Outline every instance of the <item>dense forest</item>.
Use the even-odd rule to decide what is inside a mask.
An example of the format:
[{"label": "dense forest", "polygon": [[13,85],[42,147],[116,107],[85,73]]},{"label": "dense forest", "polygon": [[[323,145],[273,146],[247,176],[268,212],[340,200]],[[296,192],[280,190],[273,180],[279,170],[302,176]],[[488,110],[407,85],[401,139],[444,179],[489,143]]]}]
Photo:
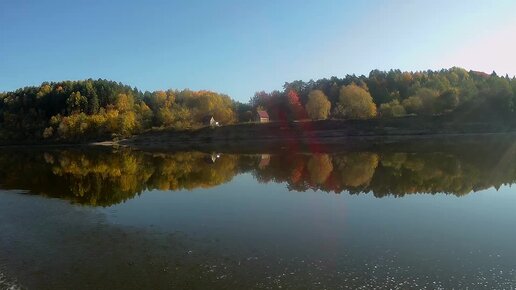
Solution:
[{"label": "dense forest", "polygon": [[346,75],[345,77],[285,83],[282,91],[257,92],[247,104],[234,101],[229,96],[209,91],[174,90],[147,92],[119,83],[102,79],[78,81],[46,82],[38,86],[22,88],[12,92],[0,93],[0,139],[9,140],[23,139],[30,140],[44,139],[73,141],[132,135],[154,128],[191,129],[202,127],[204,118],[213,116],[220,124],[225,125],[240,122],[253,122],[255,110],[266,110],[272,121],[339,119],[395,118],[405,116],[432,116],[449,115],[461,120],[482,122],[516,120],[516,78],[507,76],[499,76],[495,73],[489,74],[454,67],[437,71],[403,72],[399,70],[384,71],[374,70],[367,76]]},{"label": "dense forest", "polygon": [[404,72],[397,70],[384,71],[374,70],[367,76],[348,75],[343,78],[335,77],[306,82],[300,81],[285,83],[283,91],[257,92],[250,102],[253,107],[264,107],[273,119],[298,119],[308,117],[312,119],[366,119],[378,117],[388,118],[409,115],[440,115],[453,113],[469,120],[490,120],[498,118],[515,118],[516,94],[516,78],[505,76],[499,77],[496,73],[488,74],[455,67],[438,71]]},{"label": "dense forest", "polygon": [[83,81],[69,81],[53,83],[44,83],[38,87],[28,87],[0,95],[0,139],[35,138],[74,140],[90,139],[108,136],[125,136],[138,133],[153,127],[195,128],[201,126],[203,120],[206,116],[211,115],[224,124],[230,124],[236,122],[235,108],[237,104],[228,96],[208,91],[174,90],[147,92],[143,93],[135,88],[111,81],[90,79]]}]

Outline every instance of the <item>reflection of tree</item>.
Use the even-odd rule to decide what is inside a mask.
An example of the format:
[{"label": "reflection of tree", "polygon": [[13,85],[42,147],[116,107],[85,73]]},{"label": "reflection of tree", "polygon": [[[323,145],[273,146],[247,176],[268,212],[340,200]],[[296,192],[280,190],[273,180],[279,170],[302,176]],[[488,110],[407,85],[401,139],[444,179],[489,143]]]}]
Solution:
[{"label": "reflection of tree", "polygon": [[472,169],[465,159],[462,165],[457,156],[439,153],[408,154],[391,153],[382,155],[381,165],[378,169],[374,181],[371,185],[372,190],[378,197],[387,194],[395,194],[399,196],[409,193],[413,193],[424,192],[428,193],[447,192],[458,194],[463,194],[471,191],[476,180],[470,179],[470,175],[466,173]]},{"label": "reflection of tree", "polygon": [[382,156],[381,164],[386,167],[389,167],[398,170],[402,167],[405,162],[407,158],[407,154],[405,153],[394,153],[392,154],[387,154],[384,156]]},{"label": "reflection of tree", "polygon": [[402,196],[415,193],[451,193],[459,196],[474,191],[513,183],[516,179],[516,146],[497,145],[484,147],[476,146],[466,146],[443,152],[432,152],[428,150],[422,153],[388,152],[351,152],[328,155],[324,154],[306,154],[272,155],[270,166],[265,169],[255,170],[255,177],[262,182],[287,182],[288,188],[292,190],[303,191],[310,189],[318,189],[326,191],[340,192],[346,190],[352,193],[371,192],[378,197],[389,195]]},{"label": "reflection of tree", "polygon": [[324,184],[333,170],[332,160],[328,154],[315,154],[310,157],[307,164],[307,168],[310,175],[311,182],[315,184]]},{"label": "reflection of tree", "polygon": [[310,189],[331,192],[347,191],[354,194],[370,192],[379,197],[389,195],[400,196],[417,193],[451,193],[459,196],[474,191],[513,183],[516,179],[516,145],[471,147],[432,153],[427,150],[423,153],[391,152],[349,152],[334,154],[298,154],[294,153],[263,155],[241,155],[223,154],[213,162],[212,155],[199,152],[159,153],[147,153],[129,150],[102,151],[92,150],[55,150],[43,152],[5,150],[0,153],[0,188],[28,190],[32,193],[67,199],[77,203],[99,206],[106,206],[127,200],[146,190],[190,190],[198,188],[208,188],[228,182],[239,172],[251,172],[259,182],[285,182],[290,190],[305,191]]},{"label": "reflection of tree", "polygon": [[149,186],[155,188],[163,190],[174,190],[202,188],[208,188],[230,181],[237,172],[237,156],[233,155],[223,155],[213,163],[206,163],[206,154],[198,152],[185,152],[173,154],[163,154],[154,157],[153,164],[157,170],[153,176],[149,179]]},{"label": "reflection of tree", "polygon": [[354,154],[342,155],[335,157],[336,169],[337,173],[343,186],[356,187],[369,185],[370,182],[373,177],[375,170],[378,165],[379,158],[377,154],[366,152],[361,152]]},{"label": "reflection of tree", "polygon": [[292,161],[292,168],[290,176],[290,182],[293,184],[297,184],[301,182],[302,182],[303,176],[305,169],[305,163],[303,159],[301,158],[292,158],[291,163]]},{"label": "reflection of tree", "polygon": [[113,154],[107,154],[101,158],[94,158],[97,156],[88,156],[84,154],[78,154],[75,152],[64,151],[54,155],[51,160],[56,160],[51,166],[52,173],[61,180],[69,181],[68,188],[70,192],[79,202],[94,205],[104,205],[109,204],[114,201],[121,201],[131,197],[145,189],[145,182],[153,173],[154,168],[147,166],[139,166],[145,163],[143,156],[124,151]]},{"label": "reflection of tree", "polygon": [[205,164],[206,153],[190,152],[171,154],[149,154],[127,150],[112,152],[92,152],[86,153],[75,151],[66,150],[38,154],[21,153],[11,154],[0,154],[1,173],[4,177],[2,184],[4,188],[27,189],[34,193],[68,199],[82,204],[106,206],[126,200],[147,189],[177,190],[212,187],[229,181],[237,172],[237,157],[232,155],[223,155],[213,164]]}]

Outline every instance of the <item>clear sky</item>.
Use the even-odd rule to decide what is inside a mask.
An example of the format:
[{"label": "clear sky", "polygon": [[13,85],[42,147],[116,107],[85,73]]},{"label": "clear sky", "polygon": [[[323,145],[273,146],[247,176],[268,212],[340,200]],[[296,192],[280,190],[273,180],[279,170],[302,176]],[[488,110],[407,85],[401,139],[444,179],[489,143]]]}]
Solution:
[{"label": "clear sky", "polygon": [[207,89],[225,93],[240,101],[247,101],[256,91],[280,89],[285,81],[314,79],[351,74],[366,74],[373,69],[424,70],[455,66],[490,72],[494,70],[500,74],[516,75],[516,1],[510,0],[485,1],[467,0],[414,1],[410,0],[390,1],[298,0],[221,0],[147,1],[89,0],[0,0],[0,92],[48,81],[107,78],[135,86],[142,90],[153,90],[175,88]]}]

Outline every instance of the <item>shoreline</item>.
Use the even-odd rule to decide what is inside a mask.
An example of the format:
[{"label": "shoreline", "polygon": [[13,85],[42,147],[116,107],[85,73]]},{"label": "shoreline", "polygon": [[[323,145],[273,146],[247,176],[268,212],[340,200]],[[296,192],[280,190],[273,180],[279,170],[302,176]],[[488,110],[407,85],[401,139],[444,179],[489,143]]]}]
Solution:
[{"label": "shoreline", "polygon": [[306,150],[314,151],[334,149],[363,148],[401,143],[417,143],[421,141],[427,142],[434,140],[444,142],[448,140],[463,140],[467,142],[497,136],[516,136],[516,132],[510,124],[455,122],[451,120],[437,117],[427,118],[408,117],[398,119],[338,120],[288,122],[254,123],[238,124],[212,128],[206,127],[193,131],[177,131],[169,130],[151,131],[115,142],[100,142],[95,144],[124,146],[144,150],[155,150],[166,149],[173,150],[228,151],[262,151],[279,149]]},{"label": "shoreline", "polygon": [[467,142],[497,136],[514,137],[516,133],[512,124],[491,122],[459,122],[441,117],[407,117],[394,119],[344,120],[304,121],[257,123],[242,123],[217,127],[207,127],[191,130],[155,129],[118,140],[109,140],[109,138],[96,138],[92,140],[62,143],[58,140],[29,141],[7,144],[0,144],[0,148],[67,148],[118,147],[131,148],[139,150],[158,150],[181,151],[193,150],[214,152],[235,151],[262,151],[284,149],[317,151],[335,148],[342,149],[360,147],[382,146],[403,143],[414,143],[434,141],[448,142],[448,140],[463,141]]},{"label": "shoreline", "polygon": [[461,133],[414,135],[388,135],[352,136],[328,137],[316,140],[312,138],[258,138],[241,140],[225,139],[214,139],[204,143],[194,140],[186,142],[178,140],[160,141],[153,140],[136,142],[132,139],[122,140],[122,143],[114,142],[106,142],[91,144],[93,146],[109,147],[114,146],[120,146],[145,151],[182,151],[225,152],[254,153],[284,151],[292,150],[301,151],[317,151],[322,152],[333,151],[374,149],[380,147],[393,147],[393,149],[399,146],[422,147],[437,143],[443,146],[452,146],[457,143],[477,143],[480,139],[484,141],[493,137],[516,140],[516,132],[498,132],[496,133]]},{"label": "shoreline", "polygon": [[351,135],[316,137],[258,137],[242,139],[212,138],[205,140],[199,138],[183,139],[177,140],[168,138],[169,136],[154,135],[147,140],[142,140],[142,135],[138,135],[116,141],[111,140],[90,142],[74,143],[44,143],[24,144],[0,145],[0,148],[10,149],[51,148],[98,148],[117,147],[130,148],[138,150],[147,150],[166,149],[172,151],[185,151],[189,149],[194,149],[198,150],[215,148],[236,150],[235,146],[254,147],[281,147],[297,145],[315,145],[345,147],[354,147],[367,144],[374,145],[385,145],[415,141],[429,141],[445,140],[468,141],[467,139],[482,137],[514,137],[516,140],[516,131],[511,131],[507,132],[489,132],[467,133],[442,133],[420,134],[364,135]]}]

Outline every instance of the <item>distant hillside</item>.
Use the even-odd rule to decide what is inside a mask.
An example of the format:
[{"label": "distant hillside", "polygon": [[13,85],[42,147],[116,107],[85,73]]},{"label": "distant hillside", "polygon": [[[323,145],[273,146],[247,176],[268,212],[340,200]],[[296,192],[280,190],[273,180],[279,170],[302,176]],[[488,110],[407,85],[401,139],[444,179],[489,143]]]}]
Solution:
[{"label": "distant hillside", "polygon": [[173,90],[149,92],[143,93],[135,88],[112,81],[91,79],[82,81],[69,81],[50,83],[44,83],[38,87],[28,87],[0,95],[0,139],[27,139],[31,140],[48,139],[66,141],[75,141],[110,138],[116,136],[126,136],[139,133],[154,126],[161,127],[192,128],[201,127],[204,116],[212,115],[225,124],[230,124],[236,122],[235,104],[228,96],[208,91]]},{"label": "distant hillside", "polygon": [[285,83],[282,91],[257,92],[247,104],[236,102],[226,95],[208,91],[175,90],[144,92],[130,86],[107,80],[93,80],[53,82],[46,82],[38,86],[22,88],[12,92],[0,93],[0,142],[30,141],[35,142],[46,140],[54,142],[80,142],[88,140],[103,140],[139,134],[153,128],[170,128],[175,130],[196,129],[205,126],[204,119],[213,117],[221,125],[252,122],[257,110],[267,111],[271,121],[318,120],[332,119],[337,120],[391,119],[408,116],[433,117],[445,116],[453,118],[454,122],[509,123],[516,119],[516,78],[465,70],[458,67],[436,71],[404,72],[398,70],[384,71],[373,70],[366,76],[347,75],[343,78],[332,77],[325,79]]}]

